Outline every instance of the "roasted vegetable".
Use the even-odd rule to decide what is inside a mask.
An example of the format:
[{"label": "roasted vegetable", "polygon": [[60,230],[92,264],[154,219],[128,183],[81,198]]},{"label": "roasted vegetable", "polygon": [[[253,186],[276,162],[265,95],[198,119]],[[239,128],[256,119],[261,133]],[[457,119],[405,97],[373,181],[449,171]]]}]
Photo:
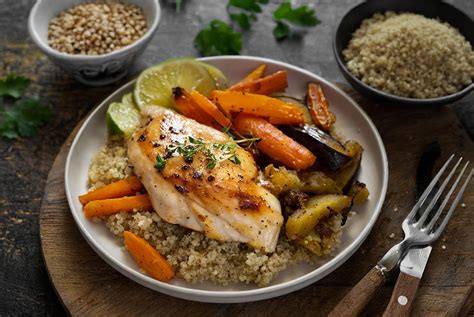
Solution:
[{"label": "roasted vegetable", "polygon": [[214,90],[211,95],[211,99],[224,110],[235,113],[243,113],[261,117],[267,118],[270,123],[275,124],[300,124],[304,123],[304,114],[300,107],[282,101],[268,96],[242,92],[234,91],[222,91]]},{"label": "roasted vegetable", "polygon": [[329,110],[329,105],[325,97],[321,86],[311,82],[308,86],[306,98],[306,102],[312,118],[315,124],[321,129],[328,132],[335,121],[335,117]]},{"label": "roasted vegetable", "polygon": [[270,183],[269,190],[276,195],[287,192],[291,190],[297,190],[312,194],[341,194],[342,192],[334,180],[320,171],[305,171],[298,174],[294,171],[287,169],[283,166],[276,168],[271,164],[264,169],[264,174]]},{"label": "roasted vegetable", "polygon": [[302,191],[314,194],[342,194],[341,190],[333,179],[329,177],[324,173],[320,171],[310,171],[308,172],[304,172],[300,173],[300,177],[301,185],[298,189],[302,190]]},{"label": "roasted vegetable", "polygon": [[300,239],[306,237],[316,226],[320,220],[328,216],[333,212],[340,212],[350,207],[352,198],[348,196],[328,194],[329,195],[321,195],[310,198],[306,203],[305,207],[298,210],[289,216],[286,225],[286,235],[291,240]]},{"label": "roasted vegetable", "polygon": [[283,132],[305,146],[317,156],[320,164],[332,171],[335,171],[340,169],[349,162],[352,158],[347,152],[344,146],[338,141],[328,134],[316,127],[308,125],[298,126],[283,127],[281,128]]},{"label": "roasted vegetable", "polygon": [[358,181],[355,181],[351,186],[348,192],[348,196],[352,197],[352,204],[361,204],[367,201],[369,196],[369,192],[365,184]]},{"label": "roasted vegetable", "polygon": [[273,97],[287,103],[295,105],[299,107],[303,113],[304,119],[304,123],[307,124],[313,124],[313,122],[312,118],[308,109],[303,103],[304,101],[300,99],[294,97],[283,95],[277,95],[273,94],[272,97]]},{"label": "roasted vegetable", "polygon": [[245,77],[245,78],[235,84],[228,89],[229,90],[234,90],[235,88],[247,83],[251,82],[258,79],[262,77],[266,69],[266,64],[262,64],[259,66]]},{"label": "roasted vegetable", "polygon": [[307,169],[313,165],[316,159],[316,158],[310,151],[300,144],[284,134],[280,130],[264,119],[241,113],[234,119],[234,128],[241,134],[245,136],[251,136],[256,138],[260,138],[260,140],[257,144],[257,148],[262,152],[292,169],[301,170]]},{"label": "roasted vegetable", "polygon": [[229,90],[236,91],[267,95],[272,93],[284,91],[288,87],[287,76],[287,71],[279,71],[275,73],[268,76],[251,81],[242,83],[242,84],[232,86]]},{"label": "roasted vegetable", "polygon": [[352,157],[352,161],[338,171],[328,176],[333,178],[339,188],[345,193],[349,190],[350,185],[359,168],[361,161],[362,153],[362,149],[361,145],[354,141],[348,141],[345,145],[347,151]]},{"label": "roasted vegetable", "polygon": [[319,234],[315,230],[311,230],[310,233],[303,238],[298,239],[294,240],[296,243],[308,249],[313,253],[318,256],[323,256],[323,254],[321,244],[322,240]]}]

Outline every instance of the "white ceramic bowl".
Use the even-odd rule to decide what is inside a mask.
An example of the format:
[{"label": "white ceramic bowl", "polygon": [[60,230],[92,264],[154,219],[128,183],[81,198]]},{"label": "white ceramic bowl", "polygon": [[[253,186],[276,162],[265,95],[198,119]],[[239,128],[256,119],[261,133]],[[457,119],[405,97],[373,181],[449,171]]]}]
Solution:
[{"label": "white ceramic bowl", "polygon": [[85,2],[84,0],[37,0],[30,12],[28,24],[29,34],[33,41],[50,59],[54,63],[69,73],[77,80],[85,84],[95,86],[106,85],[118,80],[125,76],[135,58],[141,54],[149,43],[157,29],[160,20],[161,8],[158,0],[126,0],[127,3],[135,4],[143,9],[147,22],[148,30],[141,38],[129,45],[120,49],[106,54],[96,55],[67,54],[58,51],[52,48],[48,45],[48,26],[51,19],[57,16],[60,12],[68,9],[80,3]]},{"label": "white ceramic bowl", "polygon": [[345,93],[337,87],[320,77],[300,68],[284,63],[262,58],[241,56],[226,56],[200,59],[218,67],[228,76],[230,83],[236,82],[257,66],[263,63],[268,64],[268,73],[287,69],[289,83],[288,94],[301,97],[308,82],[317,82],[322,85],[332,110],[337,116],[336,128],[343,137],[355,139],[362,144],[364,151],[361,166],[357,178],[368,185],[370,192],[370,198],[368,202],[355,208],[357,215],[349,219],[344,227],[341,244],[332,257],[325,258],[319,265],[300,264],[289,267],[278,275],[268,287],[259,288],[254,285],[236,284],[225,286],[217,286],[209,283],[191,284],[179,278],[174,279],[168,283],[160,282],[141,272],[128,253],[122,250],[119,242],[102,223],[94,223],[85,218],[78,196],[87,191],[87,176],[89,164],[107,138],[105,119],[107,107],[110,103],[121,99],[122,95],[133,90],[134,81],[128,83],[104,100],[86,120],[72,143],[67,159],[65,170],[65,182],[67,198],[74,218],[83,236],[99,256],[121,273],[133,280],[149,288],[169,295],[191,300],[208,302],[229,303],[253,301],[279,296],[302,288],[319,280],[333,271],[348,259],[360,246],[371,230],[380,212],[386,193],[388,178],[387,159],[383,143],[373,123],[358,105]]}]

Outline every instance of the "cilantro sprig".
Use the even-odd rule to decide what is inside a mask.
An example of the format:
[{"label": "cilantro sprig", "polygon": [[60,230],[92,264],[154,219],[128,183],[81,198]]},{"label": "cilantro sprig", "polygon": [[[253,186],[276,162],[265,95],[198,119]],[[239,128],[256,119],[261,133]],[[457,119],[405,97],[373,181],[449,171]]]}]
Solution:
[{"label": "cilantro sprig", "polygon": [[[194,46],[203,56],[226,55],[232,55],[240,53],[242,46],[242,34],[233,28],[237,25],[244,31],[249,30],[254,22],[257,21],[257,15],[262,12],[262,5],[267,4],[270,0],[229,0],[226,7],[231,23],[229,24],[220,20],[213,20],[200,31],[196,36],[194,40]],[[273,13],[273,18],[276,23],[273,33],[275,38],[280,41],[286,38],[291,33],[290,25],[305,27],[314,26],[321,22],[317,18],[313,9],[306,5],[293,8],[289,1],[284,1]]]},{"label": "cilantro sprig", "polygon": [[239,54],[242,47],[241,33],[234,31],[231,26],[224,22],[219,20],[214,20],[209,23],[209,25],[198,33],[194,41],[195,46],[204,56],[227,55],[232,55]]},{"label": "cilantro sprig", "polygon": [[14,74],[10,74],[5,78],[0,81],[0,96],[9,96],[15,98],[19,98],[24,92],[30,83],[30,79],[22,76],[18,76]]},{"label": "cilantro sprig", "polygon": [[273,18],[277,23],[273,31],[274,36],[278,40],[282,40],[286,38],[290,33],[290,28],[288,23],[298,26],[305,27],[311,27],[316,25],[320,23],[315,14],[315,11],[306,5],[302,5],[298,7],[292,8],[291,2],[287,1],[281,4],[273,13]]},{"label": "cilantro sprig", "polygon": [[[41,104],[39,100],[34,98],[26,98],[17,100],[13,104],[5,105],[0,103],[0,136],[5,138],[12,139],[20,137],[30,137],[36,134],[38,129],[50,120],[51,112],[49,108]],[[0,80],[0,96],[7,96],[15,98],[19,98],[28,86],[30,82],[28,78],[11,74],[5,78]]]},{"label": "cilantro sprig", "polygon": [[218,164],[227,160],[235,164],[242,164],[236,152],[238,145],[241,144],[245,147],[250,147],[260,140],[259,138],[253,138],[237,140],[221,143],[207,143],[200,139],[193,138],[191,135],[184,142],[176,142],[169,144],[166,148],[164,156],[157,155],[156,158],[155,168],[161,172],[165,169],[166,164],[166,160],[172,157],[181,155],[185,161],[190,164],[193,160],[195,155],[199,152],[203,153],[206,159],[207,168],[211,170],[215,168]]}]

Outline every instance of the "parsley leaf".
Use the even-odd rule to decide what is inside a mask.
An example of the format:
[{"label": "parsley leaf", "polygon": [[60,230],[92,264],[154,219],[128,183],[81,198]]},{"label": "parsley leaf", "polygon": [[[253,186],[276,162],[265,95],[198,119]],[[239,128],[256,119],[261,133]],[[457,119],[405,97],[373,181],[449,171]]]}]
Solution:
[{"label": "parsley leaf", "polygon": [[242,47],[241,34],[235,31],[225,22],[218,20],[212,20],[209,25],[198,33],[194,41],[195,46],[204,56],[227,55],[234,55],[239,54]]},{"label": "parsley leaf", "polygon": [[10,96],[15,98],[19,98],[23,93],[30,83],[30,79],[22,76],[18,76],[14,74],[10,74],[5,78],[0,81],[0,96]]},{"label": "parsley leaf", "polygon": [[288,36],[290,32],[290,28],[288,24],[284,22],[285,21],[295,25],[305,27],[309,27],[314,26],[320,23],[315,14],[315,11],[306,5],[302,5],[296,8],[292,8],[291,3],[287,1],[279,6],[273,13],[273,17],[277,24],[272,32],[277,40],[282,40]]},{"label": "parsley leaf", "polygon": [[283,2],[273,13],[273,17],[276,21],[280,21],[285,20],[293,24],[301,26],[314,26],[321,22],[315,17],[315,11],[306,5],[303,5],[297,8],[292,8],[290,2]]},{"label": "parsley leaf", "polygon": [[16,102],[14,106],[10,108],[0,107],[0,136],[11,139],[18,138],[19,136],[24,137],[32,136],[36,133],[38,128],[45,124],[51,118],[51,112],[49,108],[43,105],[36,99],[27,99]]},{"label": "parsley leaf", "polygon": [[288,36],[290,31],[289,27],[287,24],[280,21],[278,21],[276,26],[273,30],[273,34],[275,38],[279,41],[282,40]]},{"label": "parsley leaf", "polygon": [[228,6],[231,6],[242,9],[246,11],[258,13],[262,12],[262,10],[259,3],[261,3],[260,1],[256,0],[230,0]]},{"label": "parsley leaf", "polygon": [[176,0],[176,12],[178,15],[181,11],[182,4],[182,0]]},{"label": "parsley leaf", "polygon": [[230,19],[238,24],[240,28],[244,29],[245,30],[249,30],[251,25],[250,20],[253,19],[254,21],[255,17],[248,15],[242,12],[243,13],[229,13],[229,15]]}]

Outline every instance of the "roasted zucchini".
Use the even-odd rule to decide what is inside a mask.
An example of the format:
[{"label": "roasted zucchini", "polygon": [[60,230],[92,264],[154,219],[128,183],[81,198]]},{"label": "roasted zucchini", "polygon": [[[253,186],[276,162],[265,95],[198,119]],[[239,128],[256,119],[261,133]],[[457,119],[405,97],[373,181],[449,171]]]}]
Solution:
[{"label": "roasted zucchini", "polygon": [[286,235],[291,240],[300,239],[305,237],[313,230],[320,220],[328,216],[332,212],[340,212],[348,208],[351,204],[352,200],[350,196],[329,194],[327,195],[321,195],[312,197],[306,202],[305,207],[298,210],[289,216],[286,225]]}]

